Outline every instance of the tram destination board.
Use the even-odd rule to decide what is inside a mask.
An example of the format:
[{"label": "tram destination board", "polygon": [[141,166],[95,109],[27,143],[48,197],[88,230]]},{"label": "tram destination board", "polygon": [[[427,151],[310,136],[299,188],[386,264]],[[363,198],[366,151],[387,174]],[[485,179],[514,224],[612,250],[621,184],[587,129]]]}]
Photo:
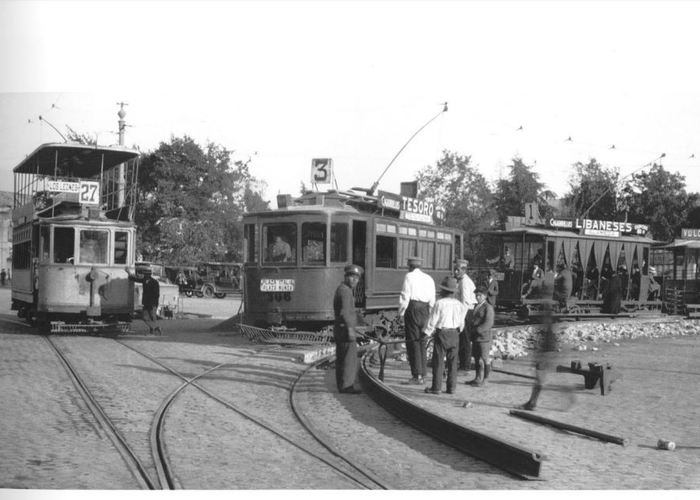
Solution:
[{"label": "tram destination board", "polygon": [[260,292],[289,292],[294,291],[295,287],[295,279],[262,279],[260,285]]}]

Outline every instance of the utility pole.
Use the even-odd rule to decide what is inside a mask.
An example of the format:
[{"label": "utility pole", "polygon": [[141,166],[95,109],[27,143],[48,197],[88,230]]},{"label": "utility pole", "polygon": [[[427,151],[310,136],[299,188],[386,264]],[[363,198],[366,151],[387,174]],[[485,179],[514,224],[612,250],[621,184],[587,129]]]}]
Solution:
[{"label": "utility pole", "polygon": [[[121,163],[118,168],[118,205],[121,209],[125,204],[125,164]],[[128,103],[118,102],[120,109],[118,112],[119,121],[118,122],[118,142],[120,146],[124,146],[124,134],[126,126],[125,118],[126,114],[124,107]]]}]

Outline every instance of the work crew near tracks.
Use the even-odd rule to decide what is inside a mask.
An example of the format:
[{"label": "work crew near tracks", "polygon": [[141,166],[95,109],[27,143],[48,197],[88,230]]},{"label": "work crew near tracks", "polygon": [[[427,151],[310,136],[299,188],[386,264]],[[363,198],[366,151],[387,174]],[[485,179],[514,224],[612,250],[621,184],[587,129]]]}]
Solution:
[{"label": "work crew near tracks", "polygon": [[440,285],[441,298],[435,303],[424,331],[427,336],[434,335],[432,377],[432,386],[425,389],[426,393],[439,395],[441,391],[445,357],[447,361],[447,370],[446,393],[453,394],[456,388],[457,379],[459,332],[464,329],[465,314],[463,304],[454,297],[457,290],[457,280],[452,277],[446,277]]},{"label": "work crew near tracks", "polygon": [[[471,279],[467,274],[468,261],[464,259],[459,259],[455,261],[453,272],[457,282],[457,292],[455,297],[463,304],[465,313],[465,324],[469,324],[472,311],[477,301],[474,293],[475,289],[475,285]],[[471,364],[471,342],[466,327],[460,332],[458,353],[460,370],[469,371]]]},{"label": "work crew near tracks", "polygon": [[474,379],[465,383],[478,387],[482,386],[486,383],[490,373],[491,368],[489,358],[492,340],[492,329],[495,317],[494,309],[487,300],[487,290],[481,286],[476,292],[477,305],[474,309],[468,328],[470,331],[472,342],[472,351],[475,361],[475,369],[476,373]]},{"label": "work crew near tracks", "polygon": [[353,291],[356,287],[363,272],[362,266],[350,265],[344,268],[344,280],[336,290],[333,303],[334,307],[334,326],[333,330],[336,347],[336,361],[335,366],[337,387],[340,393],[357,394],[363,391],[354,387],[358,367],[357,356],[357,334],[356,329],[358,322]]},{"label": "work crew near tracks", "polygon": [[426,374],[427,360],[426,346],[427,338],[423,332],[428,321],[430,311],[435,302],[435,284],[432,278],[421,270],[422,258],[418,257],[410,257],[407,261],[409,270],[404,279],[399,301],[399,316],[404,318],[405,328],[405,339],[407,354],[412,376],[408,383],[419,385],[424,384],[424,378]]},{"label": "work crew near tracks", "polygon": [[159,282],[152,277],[152,270],[149,268],[142,269],[143,278],[139,278],[135,275],[131,273],[129,266],[126,266],[125,269],[129,280],[142,283],[142,318],[144,322],[149,328],[149,333],[154,334],[163,335],[158,323],[157,318],[157,309],[159,301]]}]

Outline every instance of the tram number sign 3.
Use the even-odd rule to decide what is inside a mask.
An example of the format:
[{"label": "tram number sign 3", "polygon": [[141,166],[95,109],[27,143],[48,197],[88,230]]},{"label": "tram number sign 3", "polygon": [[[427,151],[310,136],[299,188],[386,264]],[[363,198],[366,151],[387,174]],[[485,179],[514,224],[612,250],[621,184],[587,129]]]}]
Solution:
[{"label": "tram number sign 3", "polygon": [[311,178],[311,182],[314,184],[331,184],[333,176],[333,163],[331,158],[323,158],[321,159],[312,159]]},{"label": "tram number sign 3", "polygon": [[294,291],[295,287],[295,279],[261,279],[260,286],[260,292],[290,292]]}]

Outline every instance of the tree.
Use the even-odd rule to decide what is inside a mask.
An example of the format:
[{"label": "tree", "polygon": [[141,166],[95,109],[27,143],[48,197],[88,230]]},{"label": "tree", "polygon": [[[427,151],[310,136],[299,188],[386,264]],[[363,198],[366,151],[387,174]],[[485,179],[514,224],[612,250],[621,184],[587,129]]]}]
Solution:
[{"label": "tree", "polygon": [[481,231],[491,228],[495,219],[495,213],[493,209],[493,197],[487,181],[471,164],[471,157],[463,156],[445,150],[441,159],[434,165],[423,168],[417,175],[420,197],[432,198],[436,204],[445,209],[445,222],[447,226],[459,228],[465,231],[465,248],[470,256],[479,253],[481,239],[476,235]]},{"label": "tree", "polygon": [[685,187],[685,177],[678,173],[669,173],[662,165],[654,164],[649,171],[635,174],[624,189],[629,209],[629,219],[634,222],[649,224],[651,232],[655,240],[669,241],[680,235],[680,229],[688,220],[689,215],[696,206],[698,199],[698,193],[687,194]]},{"label": "tree", "polygon": [[66,138],[68,142],[72,142],[87,145],[97,145],[97,138],[87,134],[83,133],[79,133],[69,126],[66,126],[67,131]]},{"label": "tree", "polygon": [[541,217],[548,218],[553,215],[553,209],[549,204],[547,200],[556,196],[553,192],[545,189],[545,184],[539,181],[539,175],[533,171],[531,166],[526,165],[521,159],[516,157],[511,162],[509,177],[499,179],[496,183],[496,190],[494,196],[498,222],[501,226],[506,223],[508,216],[523,216],[526,202],[537,202]]},{"label": "tree", "polygon": [[609,169],[604,167],[592,157],[587,164],[578,162],[573,165],[574,171],[569,180],[570,191],[564,197],[565,214],[571,217],[584,217],[592,219],[611,220],[616,220],[618,216],[618,190],[619,174],[617,169]]},{"label": "tree", "polygon": [[231,151],[213,143],[208,143],[204,149],[188,136],[179,138],[172,137],[169,143],[162,142],[156,150],[142,157],[139,170],[139,197],[136,212],[136,222],[139,228],[139,247],[145,258],[173,265],[190,264],[196,261],[213,261],[236,260],[241,259],[242,233],[240,218],[244,211],[266,209],[267,205],[261,197],[262,184],[251,176],[248,161],[231,161]]}]

